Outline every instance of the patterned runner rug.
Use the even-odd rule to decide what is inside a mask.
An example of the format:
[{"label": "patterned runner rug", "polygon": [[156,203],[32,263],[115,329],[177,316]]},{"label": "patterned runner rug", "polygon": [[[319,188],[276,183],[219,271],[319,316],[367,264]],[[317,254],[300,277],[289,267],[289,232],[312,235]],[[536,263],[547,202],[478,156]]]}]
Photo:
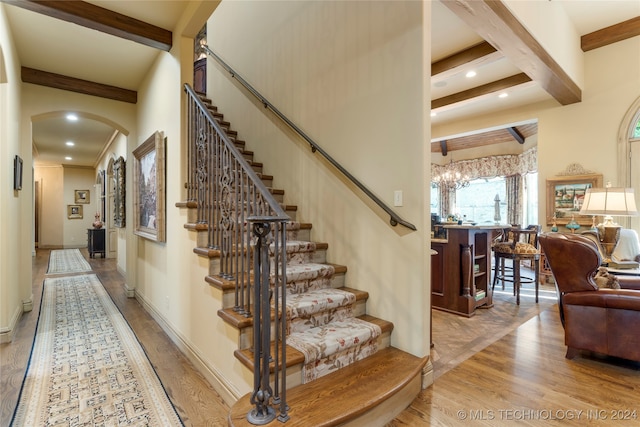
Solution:
[{"label": "patterned runner rug", "polygon": [[32,352],[12,424],[16,426],[39,426],[50,425],[83,426],[177,426],[183,425],[141,346],[127,323],[96,276],[92,274],[65,277],[47,278],[44,282],[41,306]]},{"label": "patterned runner rug", "polygon": [[65,274],[90,271],[93,269],[82,255],[78,249],[65,249],[63,250],[51,250],[47,274]]}]

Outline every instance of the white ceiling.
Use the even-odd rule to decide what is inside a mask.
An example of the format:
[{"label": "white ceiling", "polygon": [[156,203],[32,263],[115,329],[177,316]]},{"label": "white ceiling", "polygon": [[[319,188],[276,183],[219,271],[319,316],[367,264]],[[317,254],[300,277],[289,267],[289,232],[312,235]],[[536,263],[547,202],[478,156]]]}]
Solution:
[{"label": "white ceiling", "polygon": [[[22,66],[46,71],[132,90],[138,89],[146,73],[159,53],[156,49],[103,33],[5,4],[12,32]],[[35,163],[68,164],[94,166],[98,156],[112,136],[114,129],[94,120],[84,118],[70,125],[62,116],[41,120],[33,124],[33,136],[38,156]],[[627,20],[640,15],[640,0],[551,0],[560,2],[581,35]],[[440,2],[432,0],[432,63],[483,41],[480,37]],[[552,98],[536,84],[511,91],[509,98],[499,99],[494,96],[486,96],[460,106],[443,107],[437,116],[432,118],[432,123],[440,124],[481,113],[516,107]],[[187,6],[186,1],[125,1],[99,0],[91,3],[172,31]],[[435,99],[521,72],[504,58],[477,68],[478,75],[472,79],[456,75],[432,85],[432,98]],[[63,144],[68,140],[74,140],[76,146],[69,148]],[[65,155],[72,155],[73,161],[64,160]]]},{"label": "white ceiling", "polygon": [[[640,16],[640,0],[552,0],[561,4],[580,36]],[[471,102],[438,109],[438,114],[430,119],[434,126],[479,115],[519,107],[553,99],[546,91],[536,84],[522,86],[517,86],[508,90],[508,97],[487,96],[475,99]],[[432,1],[432,63],[483,41],[470,27],[439,1]],[[452,76],[445,81],[432,81],[431,92],[432,99],[436,99],[520,73],[519,69],[509,62],[504,56],[495,61],[475,68],[477,75],[472,78],[466,78],[463,73]]]}]

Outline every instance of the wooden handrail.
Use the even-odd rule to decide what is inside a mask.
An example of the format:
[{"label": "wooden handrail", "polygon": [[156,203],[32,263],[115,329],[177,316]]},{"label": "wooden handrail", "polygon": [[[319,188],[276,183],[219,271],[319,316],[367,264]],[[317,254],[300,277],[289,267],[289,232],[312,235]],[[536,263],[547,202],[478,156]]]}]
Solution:
[{"label": "wooden handrail", "polygon": [[414,231],[417,230],[415,225],[404,220],[379,198],[325,151],[303,131],[282,113],[224,61],[206,45],[202,46],[208,54],[212,57],[234,78],[259,100],[265,107],[270,109],[273,113],[285,123],[310,145],[312,152],[318,152],[328,161],[373,201],[390,216],[390,225],[395,226],[399,224]]}]

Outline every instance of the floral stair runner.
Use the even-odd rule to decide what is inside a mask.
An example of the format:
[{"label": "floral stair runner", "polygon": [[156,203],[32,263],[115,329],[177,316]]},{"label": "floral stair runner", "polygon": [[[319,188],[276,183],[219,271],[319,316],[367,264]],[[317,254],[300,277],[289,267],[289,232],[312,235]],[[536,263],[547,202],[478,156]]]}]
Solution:
[{"label": "floral stair runner", "polygon": [[331,288],[331,279],[335,270],[331,265],[311,262],[316,248],[313,242],[293,240],[287,242],[287,330],[287,344],[304,354],[305,359],[302,370],[302,382],[307,383],[375,353],[378,349],[378,338],[382,334],[379,326],[354,317],[353,308],[356,298],[352,292]]},{"label": "floral stair runner", "polygon": [[[382,345],[382,331],[379,325],[355,317],[365,313],[364,307],[360,305],[356,308],[356,294],[337,288],[341,286],[334,281],[335,270],[334,265],[326,264],[325,253],[319,250],[317,244],[310,241],[310,227],[294,220],[287,223],[286,264],[287,296],[286,312],[287,320],[287,344],[302,353],[305,359],[302,369],[302,383],[307,383],[376,353]],[[208,100],[202,99],[214,113],[214,119],[220,121],[224,118]],[[229,132],[230,124],[225,122],[225,130],[232,140],[236,140],[237,134]],[[254,169],[258,174],[262,175],[262,169]],[[271,271],[275,272],[276,266],[271,264]],[[254,156],[250,153],[248,158],[252,161]],[[272,275],[272,286],[275,281]]]}]

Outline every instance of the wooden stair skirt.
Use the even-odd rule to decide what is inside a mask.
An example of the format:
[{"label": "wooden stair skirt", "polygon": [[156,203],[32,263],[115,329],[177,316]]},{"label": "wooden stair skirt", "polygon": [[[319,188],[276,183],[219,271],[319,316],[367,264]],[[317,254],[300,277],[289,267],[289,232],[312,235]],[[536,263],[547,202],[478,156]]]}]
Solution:
[{"label": "wooden stair skirt", "polygon": [[[277,418],[267,426],[300,427],[359,426],[383,426],[393,419],[412,402],[421,389],[421,373],[427,361],[395,348],[389,347],[380,350],[373,355],[314,381],[287,390],[286,400],[291,409],[288,414],[290,418],[286,423],[279,422]],[[231,409],[227,424],[232,427],[246,427],[253,426],[247,419],[247,415],[253,408],[250,402],[251,392],[236,402]]]}]

